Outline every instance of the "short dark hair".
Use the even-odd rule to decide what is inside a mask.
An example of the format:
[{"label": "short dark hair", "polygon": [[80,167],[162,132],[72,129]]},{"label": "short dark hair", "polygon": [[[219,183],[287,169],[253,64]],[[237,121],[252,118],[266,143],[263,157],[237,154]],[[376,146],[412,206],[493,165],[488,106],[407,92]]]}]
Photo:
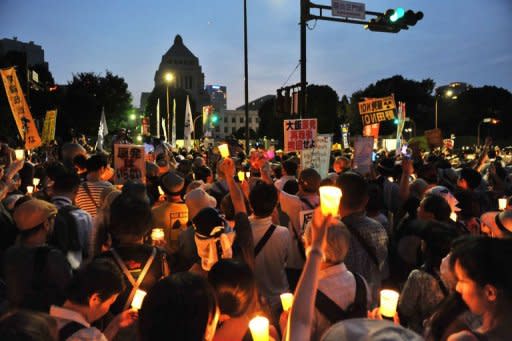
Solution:
[{"label": "short dark hair", "polygon": [[75,173],[69,170],[65,170],[55,175],[53,189],[57,193],[69,193],[77,190],[80,185],[80,177]]},{"label": "short dark hair", "polygon": [[262,181],[258,181],[255,185],[250,192],[249,196],[249,200],[254,214],[258,217],[266,217],[271,215],[277,204],[278,198],[278,194],[276,189],[273,184],[268,184]]},{"label": "short dark hair", "polygon": [[315,193],[317,192],[320,185],[321,180],[321,176],[320,175],[315,169],[311,168],[307,168],[301,171],[299,178],[299,183],[302,190],[307,193]]},{"label": "short dark hair", "polygon": [[336,182],[337,186],[341,188],[342,194],[341,202],[344,207],[351,209],[358,209],[365,205],[368,195],[368,183],[363,176],[359,174],[354,172],[349,171],[343,173],[339,175]]},{"label": "short dark hair", "polygon": [[67,299],[76,304],[83,305],[87,305],[89,299],[93,294],[97,293],[102,301],[122,292],[125,288],[124,277],[118,268],[111,260],[104,258],[98,258],[87,264],[78,270],[69,283],[67,290]]},{"label": "short dark hair", "polygon": [[282,167],[286,172],[287,175],[296,176],[297,173],[298,165],[295,161],[288,159],[289,160],[285,160],[282,164]]},{"label": "short dark hair", "polygon": [[139,314],[139,336],[141,341],[154,341],[161,340],[167,335],[172,335],[172,340],[189,341],[203,340],[209,320],[216,314],[217,305],[215,293],[205,277],[189,272],[179,272],[165,278],[156,283],[149,291],[145,298]]},{"label": "short dark hair", "polygon": [[207,182],[207,178],[212,175],[212,172],[210,168],[206,166],[203,165],[194,169],[195,180],[201,180],[205,182],[206,183]]},{"label": "short dark hair", "polygon": [[465,180],[467,183],[469,188],[472,189],[476,189],[480,184],[482,179],[482,175],[476,170],[471,168],[463,168],[460,173],[460,178]]},{"label": "short dark hair", "polygon": [[123,235],[132,235],[142,237],[148,233],[152,223],[152,213],[150,205],[148,201],[134,195],[126,193],[121,193],[112,203],[110,209],[110,223],[108,228],[114,238]]},{"label": "short dark hair", "polygon": [[[221,199],[220,208],[221,212],[225,215],[225,219],[230,221],[234,220],[235,216],[235,212],[232,200],[230,195],[229,193],[224,196],[222,200]],[[246,197],[244,195],[244,201],[246,208],[247,213],[250,214],[251,210],[250,204]]]},{"label": "short dark hair", "polygon": [[429,213],[433,214],[435,220],[442,222],[449,222],[451,212],[451,208],[447,202],[442,196],[434,194],[427,194],[421,202],[420,205],[422,205],[424,210]]},{"label": "short dark hair", "polygon": [[86,162],[87,170],[88,172],[92,172],[100,170],[102,167],[106,167],[108,165],[108,161],[106,156],[101,154],[95,154],[90,157]]}]

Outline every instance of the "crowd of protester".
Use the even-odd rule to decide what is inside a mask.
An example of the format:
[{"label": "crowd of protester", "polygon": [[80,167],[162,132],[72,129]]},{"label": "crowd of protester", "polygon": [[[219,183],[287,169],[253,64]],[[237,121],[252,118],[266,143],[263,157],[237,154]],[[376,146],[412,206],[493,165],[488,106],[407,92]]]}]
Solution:
[{"label": "crowd of protester", "polygon": [[[410,157],[381,152],[368,170],[355,167],[351,149],[332,152],[329,173],[324,179],[314,168],[301,169],[300,154],[269,153],[253,148],[248,155],[232,147],[230,157],[221,158],[216,149],[174,150],[164,143],[158,144],[146,161],[145,179],[114,186],[111,154],[89,151],[78,143],[68,143],[50,153],[35,152],[18,161],[12,148],[2,139],[0,162],[0,340],[188,340],[252,340],[248,322],[257,315],[269,318],[269,340],[449,340],[512,340],[512,251],[512,167],[491,150],[489,139],[474,160],[461,159],[454,165],[444,153],[415,150]],[[337,217],[320,213],[320,186],[337,186],[343,192]],[[379,291],[390,288],[400,293],[396,314],[391,319],[380,314]],[[280,295],[287,292],[295,294],[292,308],[283,312]],[[141,289],[146,294],[140,307],[133,304]]]}]

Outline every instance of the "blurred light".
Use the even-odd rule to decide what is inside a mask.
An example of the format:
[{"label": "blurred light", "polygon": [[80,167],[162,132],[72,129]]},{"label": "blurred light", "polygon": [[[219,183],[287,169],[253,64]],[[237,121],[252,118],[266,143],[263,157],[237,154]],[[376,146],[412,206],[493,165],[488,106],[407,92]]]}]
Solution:
[{"label": "blurred light", "polygon": [[172,82],[172,81],[174,78],[173,74],[169,72],[167,72],[164,76],[165,81],[169,83]]},{"label": "blurred light", "polygon": [[451,90],[447,90],[445,94],[447,97],[452,97],[453,93],[453,91]]},{"label": "blurred light", "polygon": [[142,142],[143,139],[141,135],[138,135],[136,138],[136,139],[138,142]]},{"label": "blurred light", "polygon": [[131,120],[135,120],[136,118],[136,114],[130,114],[129,119]]},{"label": "blurred light", "polygon": [[390,17],[391,22],[395,22],[404,16],[405,12],[403,8],[399,7],[394,12]]}]

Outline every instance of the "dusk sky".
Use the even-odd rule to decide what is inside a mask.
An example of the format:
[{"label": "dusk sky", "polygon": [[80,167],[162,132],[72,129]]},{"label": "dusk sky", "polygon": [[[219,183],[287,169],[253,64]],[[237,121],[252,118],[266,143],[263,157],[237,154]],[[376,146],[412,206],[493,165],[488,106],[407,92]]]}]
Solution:
[{"label": "dusk sky", "polygon": [[[205,84],[227,85],[229,109],[243,104],[243,0],[225,0],[150,0],[146,1],[126,0],[0,0],[0,38],[18,37],[20,41],[33,41],[44,48],[46,60],[57,83],[66,83],[72,79],[72,73],[89,72],[104,73],[106,69],[125,78],[137,107],[141,91],[152,91],[154,75],[163,55],[173,43],[176,34],[180,34],[186,46],[199,58],[205,78]],[[334,88],[339,96],[348,95],[380,79],[398,74],[417,80],[432,78],[438,86],[455,81],[467,82],[474,86],[493,85],[512,90],[512,0],[407,0],[395,1],[375,0],[366,2],[367,11],[381,11],[398,6],[424,12],[424,18],[409,30],[394,34],[366,31],[363,26],[322,21],[310,22],[312,30],[308,30],[308,83],[313,84],[326,84]],[[248,0],[249,60],[249,96],[251,100],[266,94],[275,94],[275,90],[283,85],[299,62],[299,0]],[[300,73],[297,69],[287,84],[299,82]],[[330,0],[316,0],[315,3],[330,5]]]}]

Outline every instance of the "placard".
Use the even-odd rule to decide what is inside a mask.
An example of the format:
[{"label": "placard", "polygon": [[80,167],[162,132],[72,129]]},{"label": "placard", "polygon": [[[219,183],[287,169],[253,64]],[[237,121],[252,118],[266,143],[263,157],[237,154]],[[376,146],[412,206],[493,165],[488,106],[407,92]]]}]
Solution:
[{"label": "placard", "polygon": [[363,101],[358,103],[359,112],[362,120],[363,126],[378,123],[383,121],[392,120],[395,118],[395,113],[396,106],[394,96],[388,96],[381,98],[375,98],[367,99]]},{"label": "placard", "polygon": [[119,185],[123,184],[130,180],[132,181],[145,183],[146,174],[144,146],[127,144],[116,144],[114,147],[114,184]]},{"label": "placard", "polygon": [[354,141],[354,157],[353,168],[363,175],[367,174],[370,170],[372,162],[372,156],[374,140],[373,137],[369,137],[357,136]]},{"label": "placard", "polygon": [[46,114],[43,126],[42,139],[42,143],[45,144],[50,142],[55,139],[55,130],[56,122],[57,110],[50,110],[46,112]]},{"label": "placard", "polygon": [[301,154],[301,169],[310,168],[314,168],[320,175],[323,178],[327,177],[329,166],[330,157],[332,140],[332,134],[320,134],[316,136],[315,144],[315,148],[304,149]]},{"label": "placard", "polygon": [[442,132],[439,128],[429,130],[425,130],[424,134],[427,140],[428,145],[432,148],[433,147],[442,147],[443,145]]},{"label": "placard", "polygon": [[293,152],[315,147],[315,139],[317,135],[317,119],[293,119],[291,120],[284,120],[284,143],[285,153]]}]

